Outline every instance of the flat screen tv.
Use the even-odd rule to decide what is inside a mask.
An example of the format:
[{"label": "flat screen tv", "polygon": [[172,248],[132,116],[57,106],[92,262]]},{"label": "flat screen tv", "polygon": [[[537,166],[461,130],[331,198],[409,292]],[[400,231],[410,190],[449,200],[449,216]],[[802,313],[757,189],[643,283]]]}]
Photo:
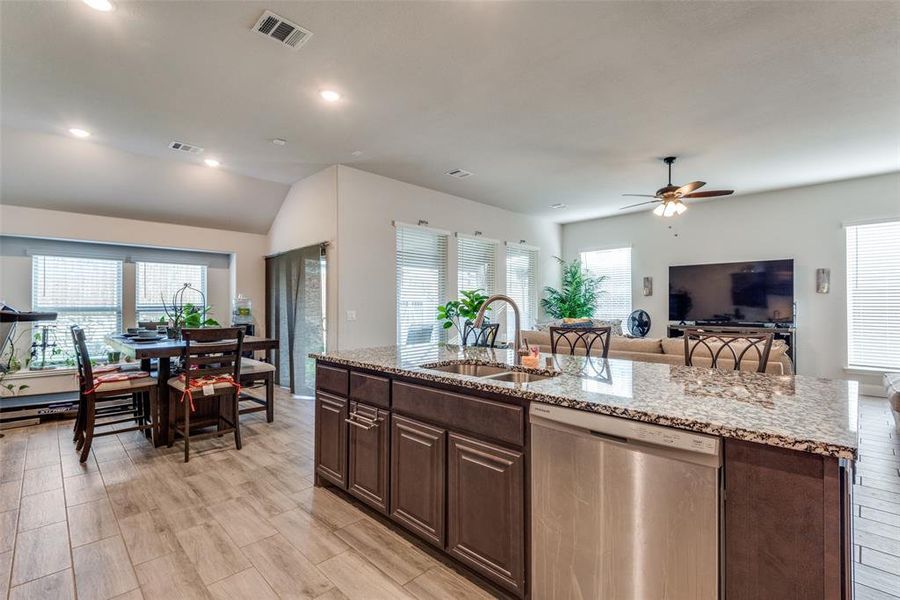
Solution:
[{"label": "flat screen tv", "polygon": [[669,320],[677,322],[762,323],[789,324],[793,323],[794,290],[793,259],[677,266],[669,267]]}]

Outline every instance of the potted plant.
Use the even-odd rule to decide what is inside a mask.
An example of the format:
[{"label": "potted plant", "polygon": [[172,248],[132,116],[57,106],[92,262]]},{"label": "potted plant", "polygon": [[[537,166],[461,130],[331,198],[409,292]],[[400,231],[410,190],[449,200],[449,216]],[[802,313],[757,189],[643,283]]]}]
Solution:
[{"label": "potted plant", "polygon": [[[461,345],[466,346],[466,340],[463,334],[466,321],[473,321],[487,298],[482,289],[460,291],[461,299],[448,301],[445,305],[438,306],[437,320],[441,322],[444,329],[456,328],[461,340]],[[489,321],[486,315],[485,321]]]},{"label": "potted plant", "polygon": [[583,268],[580,260],[576,259],[568,263],[558,257],[554,257],[560,264],[562,268],[562,284],[559,290],[549,286],[545,287],[546,297],[541,300],[541,305],[547,315],[555,319],[574,318],[588,318],[592,317],[596,308],[598,297],[602,292],[599,288],[608,277],[602,276],[596,277],[588,274]]},{"label": "potted plant", "polygon": [[[167,305],[164,297],[162,303],[166,316],[160,319],[160,324],[167,324],[167,334],[170,339],[181,339],[181,329],[186,328],[219,327],[219,323],[213,319],[206,316],[212,311],[212,307],[206,305],[206,298],[202,291],[193,287],[190,283],[186,283],[173,294],[172,303]],[[201,300],[200,305],[189,302],[184,302],[184,295],[188,292],[194,292],[199,295]]]}]

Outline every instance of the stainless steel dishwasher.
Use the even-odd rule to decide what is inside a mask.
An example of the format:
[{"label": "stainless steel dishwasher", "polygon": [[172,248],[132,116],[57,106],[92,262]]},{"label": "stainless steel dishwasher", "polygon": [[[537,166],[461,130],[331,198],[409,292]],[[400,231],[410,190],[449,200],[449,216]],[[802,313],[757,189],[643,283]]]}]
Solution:
[{"label": "stainless steel dishwasher", "polygon": [[717,437],[533,402],[530,409],[531,429],[532,597],[536,600],[702,600],[719,598],[719,538],[721,442]]}]

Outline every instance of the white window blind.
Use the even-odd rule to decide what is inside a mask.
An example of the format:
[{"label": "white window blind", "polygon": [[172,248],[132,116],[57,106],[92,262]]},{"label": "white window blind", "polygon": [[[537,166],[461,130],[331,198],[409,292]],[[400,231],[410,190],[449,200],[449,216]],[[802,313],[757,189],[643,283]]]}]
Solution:
[{"label": "white window blind", "polygon": [[[509,244],[506,249],[506,264],[507,294],[516,302],[520,309],[522,324],[522,329],[532,329],[538,317],[538,250],[531,248]],[[507,318],[507,340],[514,340],[515,326],[513,318]]]},{"label": "white window blind", "polygon": [[[158,321],[166,315],[162,304],[171,305],[173,301],[173,295],[186,283],[190,283],[192,287],[206,294],[207,274],[207,266],[199,265],[146,262],[137,262],[135,266],[136,292],[135,296],[137,321]],[[187,291],[184,295],[184,302],[200,304],[200,294]],[[228,311],[228,307],[217,307],[220,314]]]},{"label": "white window blind", "polygon": [[397,340],[399,345],[430,342],[445,339],[445,333],[436,320],[438,305],[444,302],[447,294],[448,235],[424,228],[396,225]]},{"label": "white window blind", "polygon": [[485,295],[490,296],[496,292],[496,265],[497,243],[492,241],[484,240],[478,238],[459,235],[457,244],[458,250],[458,291],[480,289]]},{"label": "white window blind", "polygon": [[598,296],[598,303],[594,318],[615,320],[627,318],[632,310],[631,255],[631,248],[617,248],[611,249],[582,252],[581,257],[583,268],[592,276],[606,276],[600,287],[601,292]]},{"label": "white window blind", "polygon": [[900,369],[900,221],[847,226],[847,296],[848,318],[848,367],[869,368],[889,370]]},{"label": "white window blind", "polygon": [[[53,326],[55,341],[60,348],[71,355],[73,351],[70,325],[79,324],[85,331],[89,354],[98,357],[105,354],[105,336],[120,331],[122,327],[122,261],[114,260],[34,255],[32,259],[32,310],[58,312],[58,320],[46,324]],[[38,333],[43,322],[34,326],[34,332]]]}]

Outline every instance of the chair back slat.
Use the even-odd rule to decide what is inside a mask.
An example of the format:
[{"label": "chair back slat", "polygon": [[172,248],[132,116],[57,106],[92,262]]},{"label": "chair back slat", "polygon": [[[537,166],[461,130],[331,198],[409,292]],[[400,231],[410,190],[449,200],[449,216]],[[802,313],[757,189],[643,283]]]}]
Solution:
[{"label": "chair back slat", "polygon": [[189,388],[191,379],[229,375],[237,382],[240,375],[240,363],[244,332],[243,328],[193,328],[181,330],[185,345],[183,354],[185,387]]},{"label": "chair back slat", "polygon": [[82,393],[93,388],[93,373],[89,355],[86,343],[84,330],[79,325],[72,325],[71,330],[79,377],[79,382]]},{"label": "chair back slat", "polygon": [[[464,325],[463,332],[463,336],[464,344],[476,347],[494,347],[499,330],[500,324],[496,323],[486,324],[479,328],[475,328],[473,321],[467,320]],[[474,340],[470,344],[470,340],[474,334]]]},{"label": "chair back slat", "polygon": [[[684,333],[684,353],[686,366],[694,366],[693,361],[697,358],[710,359],[710,368],[721,368],[719,360],[732,361],[732,370],[740,370],[742,362],[746,359],[750,361],[758,361],[757,372],[765,373],[774,337],[772,332],[756,334],[718,332],[699,329],[686,329]],[[698,353],[699,348],[704,349],[708,355],[702,352]]]},{"label": "chair back slat", "polygon": [[586,356],[593,356],[592,352],[596,349],[600,350],[600,356],[604,359],[608,357],[611,327],[550,327],[551,348],[552,354],[559,354],[561,349],[564,353],[572,355],[576,354],[576,348],[583,348]]}]

